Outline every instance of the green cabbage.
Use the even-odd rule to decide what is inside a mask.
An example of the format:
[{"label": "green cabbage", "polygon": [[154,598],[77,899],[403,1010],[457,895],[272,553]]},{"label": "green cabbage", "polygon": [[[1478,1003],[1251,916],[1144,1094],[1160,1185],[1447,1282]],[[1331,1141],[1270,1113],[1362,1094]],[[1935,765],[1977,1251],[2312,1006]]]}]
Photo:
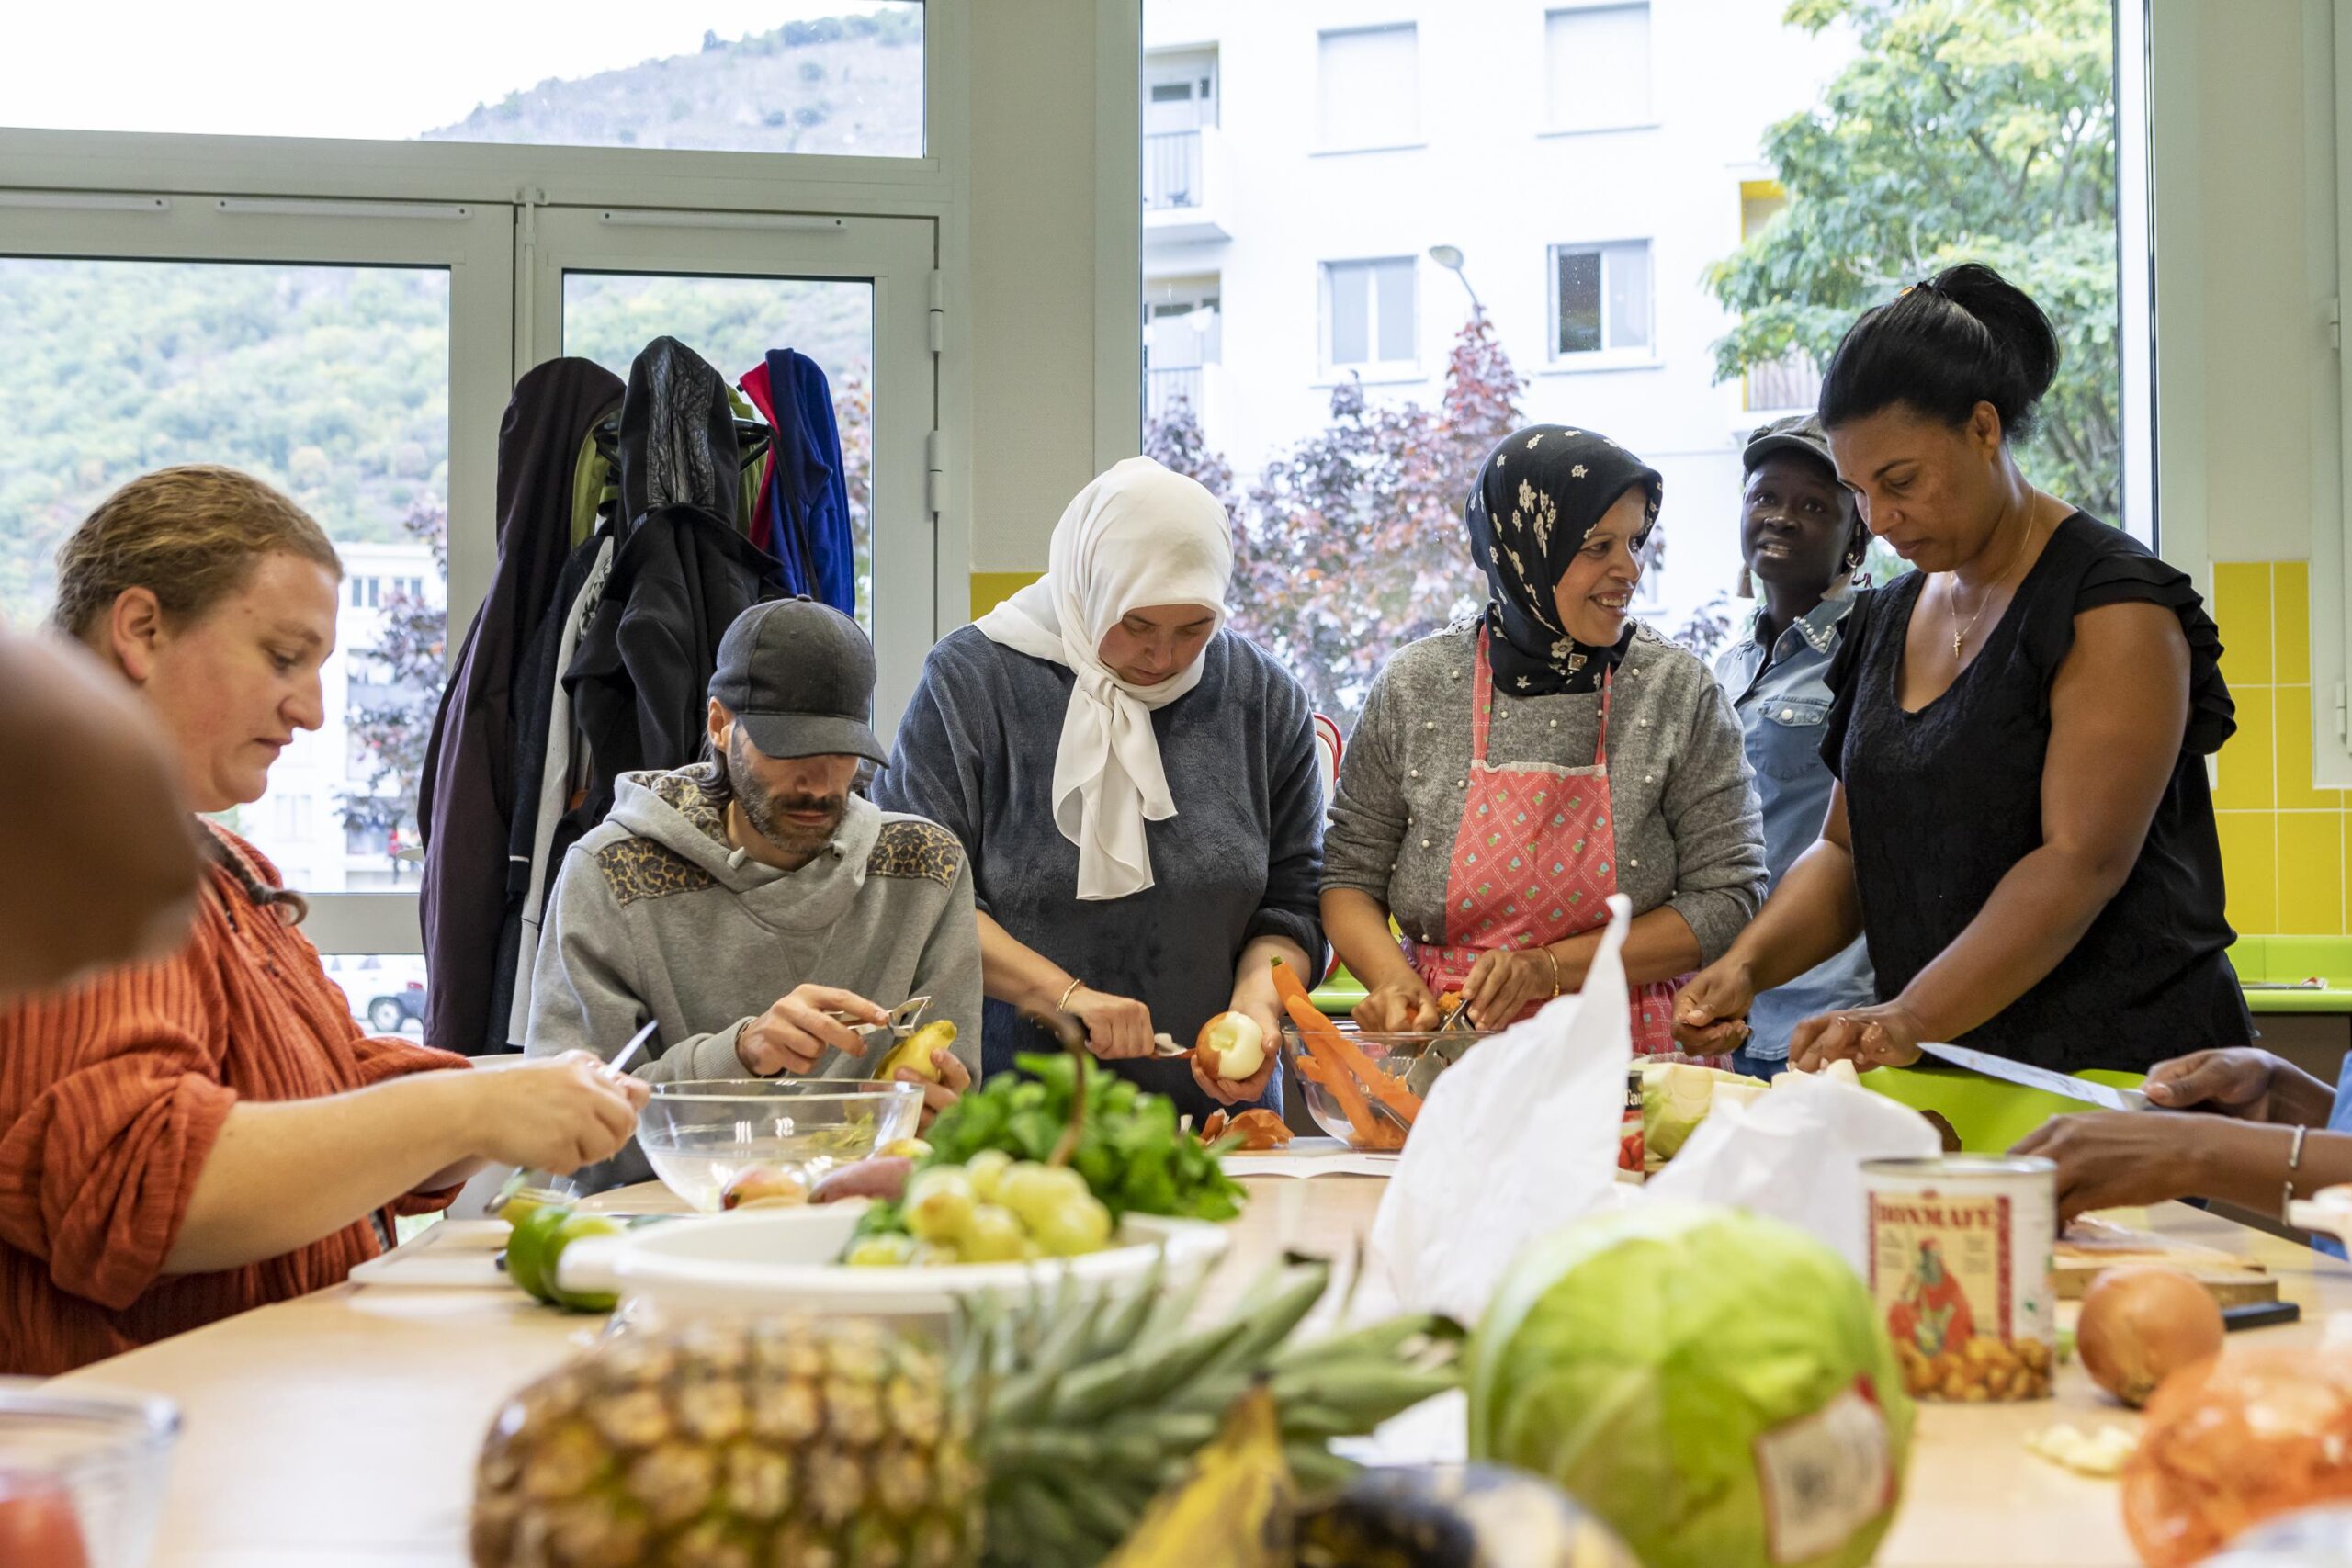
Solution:
[{"label": "green cabbage", "polygon": [[[1914,1416],[1889,1342],[1866,1287],[1834,1249],[1791,1225],[1739,1211],[1657,1201],[1589,1218],[1529,1245],[1509,1268],[1471,1343],[1467,1359],[1471,1458],[1513,1464],[1548,1478],[1609,1520],[1649,1568],[1856,1568],[1868,1562],[1895,1512]],[[1779,1500],[1778,1519],[1768,1520],[1767,1490]]]}]

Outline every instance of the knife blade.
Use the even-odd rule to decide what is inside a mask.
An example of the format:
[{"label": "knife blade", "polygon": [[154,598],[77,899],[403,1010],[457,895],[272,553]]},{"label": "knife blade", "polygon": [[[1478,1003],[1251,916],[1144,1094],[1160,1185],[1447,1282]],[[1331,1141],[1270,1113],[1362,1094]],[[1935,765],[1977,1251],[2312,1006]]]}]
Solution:
[{"label": "knife blade", "polygon": [[1939,1043],[1920,1043],[1920,1051],[1943,1062],[2007,1082],[2118,1111],[2144,1111],[2154,1109],[2143,1092],[2099,1084],[1974,1049]]}]

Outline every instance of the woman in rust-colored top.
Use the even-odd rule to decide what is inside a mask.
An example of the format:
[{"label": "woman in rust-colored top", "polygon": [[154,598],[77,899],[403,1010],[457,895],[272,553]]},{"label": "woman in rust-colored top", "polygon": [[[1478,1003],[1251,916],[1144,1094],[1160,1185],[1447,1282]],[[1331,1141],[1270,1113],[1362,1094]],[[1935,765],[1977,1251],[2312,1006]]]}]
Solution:
[{"label": "woman in rust-colored top", "polygon": [[[371,1215],[437,1208],[485,1161],[565,1169],[610,1156],[628,1140],[643,1088],[582,1055],[472,1074],[459,1056],[361,1034],[298,924],[305,908],[264,858],[230,831],[202,822],[195,829],[210,862],[190,943],[175,956],[0,1006],[0,1373],[51,1374],[254,1307],[333,1284],[378,1248]],[[285,496],[227,468],[178,468],[142,477],[107,500],[61,549],[57,627],[77,637],[136,687],[167,735],[184,797],[198,811],[218,813],[261,797],[270,765],[297,731],[322,723],[319,670],[333,649],[340,566],[322,531]],[[72,900],[75,888],[7,889],[9,897]]]}]

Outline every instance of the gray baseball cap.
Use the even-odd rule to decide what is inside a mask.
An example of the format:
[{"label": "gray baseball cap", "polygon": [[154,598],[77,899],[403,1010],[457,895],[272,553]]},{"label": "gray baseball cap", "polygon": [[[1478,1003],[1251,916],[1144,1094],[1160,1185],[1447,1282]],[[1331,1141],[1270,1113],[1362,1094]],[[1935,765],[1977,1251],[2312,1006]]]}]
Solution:
[{"label": "gray baseball cap", "polygon": [[1751,474],[1767,458],[1781,451],[1804,454],[1821,463],[1835,477],[1836,466],[1828,449],[1826,434],[1815,412],[1786,416],[1757,428],[1749,437],[1743,453],[1743,474]]},{"label": "gray baseball cap", "polygon": [[876,666],[872,643],[854,619],[805,596],[758,604],[736,618],[722,638],[707,694],[737,717],[752,746],[768,758],[789,759],[820,755],[856,755],[882,764],[889,759],[871,728]]}]

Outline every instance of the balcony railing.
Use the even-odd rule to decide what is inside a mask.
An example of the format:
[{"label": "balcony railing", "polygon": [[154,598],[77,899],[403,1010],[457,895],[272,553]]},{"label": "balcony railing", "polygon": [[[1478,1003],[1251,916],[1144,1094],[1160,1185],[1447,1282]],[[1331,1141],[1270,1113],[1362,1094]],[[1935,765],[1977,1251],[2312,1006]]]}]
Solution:
[{"label": "balcony railing", "polygon": [[1788,412],[1815,409],[1819,400],[1821,370],[1812,356],[1802,349],[1792,349],[1778,360],[1751,367],[1746,373],[1746,408],[1752,412]]},{"label": "balcony railing", "polygon": [[1147,412],[1149,419],[1155,421],[1166,418],[1179,402],[1185,404],[1195,423],[1203,420],[1203,367],[1196,365],[1149,368],[1147,377]]},{"label": "balcony railing", "polygon": [[1152,210],[1193,208],[1204,204],[1202,134],[1197,129],[1143,136],[1143,188],[1145,208]]}]

